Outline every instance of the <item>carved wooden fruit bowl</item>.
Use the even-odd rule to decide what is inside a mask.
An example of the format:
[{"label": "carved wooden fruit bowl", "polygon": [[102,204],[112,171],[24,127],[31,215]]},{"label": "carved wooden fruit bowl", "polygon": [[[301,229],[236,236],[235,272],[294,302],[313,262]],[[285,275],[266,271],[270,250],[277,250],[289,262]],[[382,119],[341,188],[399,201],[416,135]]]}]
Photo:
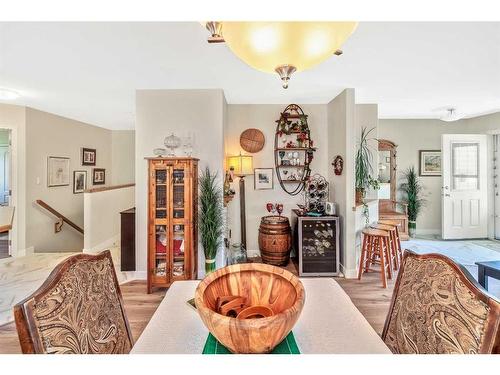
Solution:
[{"label": "carved wooden fruit bowl", "polygon": [[[305,301],[305,292],[302,284],[298,278],[290,272],[278,267],[257,263],[248,263],[229,266],[218,270],[210,274],[201,281],[195,293],[195,301],[198,312],[204,324],[217,340],[233,353],[266,353],[271,351],[289,334],[299,317]],[[221,300],[230,300],[230,296],[237,296],[245,301],[247,312],[244,318],[237,318],[223,315],[216,311],[224,311],[223,303],[229,303]],[[255,314],[248,310],[249,305],[254,310]]]}]

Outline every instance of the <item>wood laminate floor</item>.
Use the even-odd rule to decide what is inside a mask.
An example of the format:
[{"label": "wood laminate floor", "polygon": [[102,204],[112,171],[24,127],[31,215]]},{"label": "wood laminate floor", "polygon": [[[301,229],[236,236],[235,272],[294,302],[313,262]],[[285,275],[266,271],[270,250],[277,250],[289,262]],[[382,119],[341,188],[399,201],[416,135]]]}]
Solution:
[{"label": "wood laminate floor", "polygon": [[[376,273],[364,274],[362,281],[351,279],[335,278],[350,297],[353,302],[376,331],[380,334],[382,330],[389,307],[394,283],[394,279],[390,281],[387,289],[381,288],[380,274]],[[167,291],[165,290],[157,290],[150,294],[146,293],[146,281],[131,281],[121,286],[126,312],[130,323],[133,336],[135,341],[139,337]],[[13,354],[21,352],[14,322],[0,327],[0,353],[4,354],[9,353]],[[297,275],[297,263],[292,261],[286,268]]]}]

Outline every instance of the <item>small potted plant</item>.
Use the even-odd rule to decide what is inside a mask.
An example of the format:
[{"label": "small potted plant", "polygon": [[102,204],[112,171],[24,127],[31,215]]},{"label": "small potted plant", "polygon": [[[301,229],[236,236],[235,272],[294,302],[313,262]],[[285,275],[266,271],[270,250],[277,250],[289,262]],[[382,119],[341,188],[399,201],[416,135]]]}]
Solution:
[{"label": "small potted plant", "polygon": [[203,246],[205,258],[205,270],[207,274],[216,270],[216,266],[215,262],[218,249],[222,246],[222,241],[224,222],[222,202],[222,191],[217,182],[217,173],[212,174],[208,166],[199,178],[199,226],[201,237],[201,242]]},{"label": "small potted plant", "polygon": [[400,188],[403,194],[403,201],[407,204],[408,222],[408,228],[410,237],[415,237],[416,233],[416,220],[422,209],[426,203],[423,192],[424,188],[417,176],[413,165],[403,172],[403,183],[401,183]]},{"label": "small potted plant", "polygon": [[378,180],[372,178],[373,170],[372,165],[373,155],[368,143],[369,140],[368,135],[376,128],[371,128],[368,132],[365,126],[361,130],[361,136],[355,158],[355,177],[356,199],[356,204],[362,204],[367,189],[371,187],[377,191],[380,187]]}]

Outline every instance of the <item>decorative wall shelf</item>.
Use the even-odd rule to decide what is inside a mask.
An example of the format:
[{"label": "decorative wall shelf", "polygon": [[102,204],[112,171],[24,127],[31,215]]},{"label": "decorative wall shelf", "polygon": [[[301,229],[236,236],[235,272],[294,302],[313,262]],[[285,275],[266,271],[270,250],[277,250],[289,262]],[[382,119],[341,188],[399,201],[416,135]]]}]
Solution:
[{"label": "decorative wall shelf", "polygon": [[[315,150],[307,122],[307,118],[300,106],[293,104],[289,104],[281,114],[277,124],[275,136],[275,162],[276,174],[281,187],[287,193],[291,195],[298,195],[304,188],[305,184],[311,173],[310,166]],[[288,160],[291,164],[283,164],[283,160]],[[297,164],[293,166],[291,158]],[[292,180],[289,176],[295,176]]]}]

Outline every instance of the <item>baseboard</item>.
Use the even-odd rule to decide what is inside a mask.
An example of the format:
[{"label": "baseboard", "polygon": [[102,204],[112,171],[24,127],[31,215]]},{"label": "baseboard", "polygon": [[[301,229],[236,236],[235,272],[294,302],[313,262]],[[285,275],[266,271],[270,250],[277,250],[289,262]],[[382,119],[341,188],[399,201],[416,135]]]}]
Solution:
[{"label": "baseboard", "polygon": [[30,247],[23,249],[18,250],[15,254],[12,254],[13,257],[19,257],[34,254],[34,246],[30,246]]},{"label": "baseboard", "polygon": [[84,248],[83,251],[85,253],[95,253],[108,249],[111,247],[119,246],[118,245],[120,241],[120,234],[118,234],[114,236],[90,248]]},{"label": "baseboard", "polygon": [[418,227],[417,226],[416,234],[419,235],[441,235],[441,230],[439,229],[418,229]]}]

